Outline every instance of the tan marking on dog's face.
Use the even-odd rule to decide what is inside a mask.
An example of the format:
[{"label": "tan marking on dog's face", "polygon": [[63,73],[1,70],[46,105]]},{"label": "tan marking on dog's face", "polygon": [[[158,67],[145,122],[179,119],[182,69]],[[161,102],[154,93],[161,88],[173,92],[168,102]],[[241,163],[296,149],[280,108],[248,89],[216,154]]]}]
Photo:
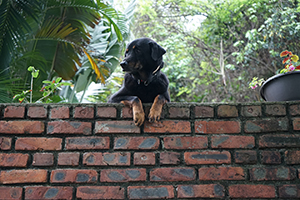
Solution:
[{"label": "tan marking on dog's face", "polygon": [[142,69],[143,66],[141,64],[139,60],[135,65],[134,68],[138,70]]},{"label": "tan marking on dog's face", "polygon": [[135,49],[136,46],[131,47],[134,49]]}]

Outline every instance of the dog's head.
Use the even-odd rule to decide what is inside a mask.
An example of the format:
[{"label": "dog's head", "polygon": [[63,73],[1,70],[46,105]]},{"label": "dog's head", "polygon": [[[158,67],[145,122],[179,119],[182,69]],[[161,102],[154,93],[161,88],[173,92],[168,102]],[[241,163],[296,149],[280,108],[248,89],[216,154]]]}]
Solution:
[{"label": "dog's head", "polygon": [[123,71],[128,72],[132,74],[138,78],[142,80],[148,81],[148,82],[152,80],[152,75],[158,71],[163,67],[162,57],[166,52],[164,48],[163,48],[150,38],[140,38],[135,40],[128,44],[125,54],[125,58],[120,64],[123,69]]}]

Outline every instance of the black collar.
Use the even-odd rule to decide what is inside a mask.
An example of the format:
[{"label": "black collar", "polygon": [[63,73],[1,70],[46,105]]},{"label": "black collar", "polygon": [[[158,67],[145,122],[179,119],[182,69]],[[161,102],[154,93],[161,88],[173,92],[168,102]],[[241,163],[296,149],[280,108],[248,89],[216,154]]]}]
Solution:
[{"label": "black collar", "polygon": [[156,78],[160,71],[161,67],[161,65],[159,65],[152,73],[153,77],[151,81],[150,82],[147,80],[136,79],[133,75],[132,75],[137,81],[138,84],[143,83],[144,83],[145,86],[147,86]]}]

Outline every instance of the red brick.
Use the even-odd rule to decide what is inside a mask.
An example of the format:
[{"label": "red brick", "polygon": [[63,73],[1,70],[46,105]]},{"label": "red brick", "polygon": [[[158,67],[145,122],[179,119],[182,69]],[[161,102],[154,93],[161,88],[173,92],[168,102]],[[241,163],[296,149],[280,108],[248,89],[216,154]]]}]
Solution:
[{"label": "red brick", "polygon": [[176,181],[191,181],[195,180],[196,176],[195,170],[194,168],[184,167],[179,167],[175,168],[156,168],[151,170],[150,173],[150,181],[171,181],[169,182]]},{"label": "red brick", "polygon": [[47,134],[79,134],[90,135],[92,132],[92,125],[90,122],[72,121],[51,121],[53,122],[48,122]]},{"label": "red brick", "polygon": [[286,164],[300,164],[300,151],[298,150],[299,151],[293,150],[289,150],[285,152],[285,160]]},{"label": "red brick", "polygon": [[238,117],[238,108],[237,110],[236,106],[230,105],[220,105],[219,107],[218,105],[217,113],[218,117]]},{"label": "red brick", "polygon": [[245,150],[243,151],[236,151],[235,154],[235,163],[242,164],[253,164],[257,163],[257,155],[256,151],[247,150],[247,151]]},{"label": "red brick", "polygon": [[54,164],[54,157],[52,153],[35,153],[33,156],[33,160],[32,165],[35,166],[46,167],[46,166],[50,167],[48,166],[53,166]]},{"label": "red brick", "polygon": [[239,121],[195,121],[195,131],[196,133],[207,134],[218,134],[229,133],[227,134],[234,133],[239,133],[241,132],[240,123]]},{"label": "red brick", "polygon": [[46,183],[47,181],[47,170],[41,170],[30,169],[26,170],[16,170],[4,171],[6,170],[0,171],[0,183],[3,184],[8,184],[27,183]]},{"label": "red brick", "polygon": [[96,170],[75,169],[74,169],[56,169],[58,170],[53,170],[51,173],[50,182],[53,183],[95,183],[97,182],[98,174]]},{"label": "red brick", "polygon": [[300,105],[298,104],[294,104],[296,105],[290,105],[289,108],[290,114],[293,116],[300,115]]},{"label": "red brick", "polygon": [[190,118],[190,108],[188,107],[175,107],[171,106],[173,107],[169,107],[169,118],[179,118],[186,119]]},{"label": "red brick", "polygon": [[292,147],[300,147],[300,137],[299,135],[289,134],[279,134],[277,135],[271,134],[267,135],[264,135],[259,138],[259,146],[262,148],[275,148]]},{"label": "red brick", "polygon": [[239,148],[254,148],[255,146],[255,138],[252,136],[237,136],[223,135],[221,135],[216,136],[212,136],[211,139],[211,147],[214,148],[234,148],[238,149]]},{"label": "red brick", "polygon": [[47,186],[27,186],[29,187],[25,187],[25,200],[45,200],[49,199],[56,200],[72,200],[73,198],[73,191],[74,191],[73,187],[65,187],[53,186],[55,187]]},{"label": "red brick", "polygon": [[245,180],[245,174],[243,168],[239,167],[201,167],[199,170],[199,178],[201,181],[204,180]]},{"label": "red brick", "polygon": [[97,121],[95,127],[95,133],[98,134],[110,134],[127,133],[140,133],[140,129],[139,127],[135,125],[133,121]]},{"label": "red brick", "polygon": [[124,182],[131,182],[142,181],[146,181],[147,174],[146,173],[146,169],[134,169],[130,168],[132,169],[107,169],[101,170],[100,175],[100,182],[119,182],[117,183]]},{"label": "red brick", "polygon": [[30,150],[28,151],[37,150],[61,150],[62,148],[62,139],[60,138],[48,138],[40,137],[42,138],[33,137],[30,137],[26,138],[19,138],[16,140],[15,147],[16,150]]},{"label": "red brick", "polygon": [[229,197],[234,198],[275,198],[276,196],[275,186],[271,185],[233,185],[229,186]]},{"label": "red brick", "polygon": [[165,165],[176,165],[180,163],[180,153],[174,152],[161,152],[160,155],[160,164]]},{"label": "red brick", "polygon": [[215,151],[203,151],[201,152],[185,152],[184,155],[184,159],[187,165],[209,164],[227,164],[231,163],[231,154],[227,151],[221,151],[223,152]]},{"label": "red brick", "polygon": [[28,154],[14,153],[7,154],[5,153],[0,153],[0,167],[27,167],[27,163],[29,158],[29,156]]},{"label": "red brick", "polygon": [[262,116],[261,106],[258,106],[250,105],[248,106],[243,106],[241,110],[241,115],[245,117],[258,117]]},{"label": "red brick", "polygon": [[47,118],[47,109],[45,107],[39,106],[30,106],[28,109],[27,117],[28,116],[30,118],[39,118],[44,119],[42,118]]},{"label": "red brick", "polygon": [[178,188],[178,198],[221,198],[225,196],[225,190],[223,186],[219,184],[206,184],[204,185],[179,185]]},{"label": "red brick", "polygon": [[279,105],[266,105],[266,109],[265,112],[267,116],[286,116],[286,109],[285,105],[281,105],[277,104]]},{"label": "red brick", "polygon": [[115,107],[97,107],[97,117],[102,118],[116,118],[117,114],[117,111]]},{"label": "red brick", "polygon": [[24,118],[25,114],[25,107],[23,106],[7,106],[4,111],[4,118]]},{"label": "red brick", "polygon": [[66,142],[65,147],[67,150],[89,150],[94,149],[92,150],[103,149],[109,149],[110,142],[110,138],[108,137],[68,137],[70,138],[66,138]]},{"label": "red brick", "polygon": [[58,165],[61,166],[77,166],[79,165],[79,161],[80,153],[76,152],[66,153],[66,152],[64,153],[59,153],[58,156]]},{"label": "red brick", "polygon": [[121,200],[125,199],[125,195],[124,188],[122,188],[119,186],[81,186],[77,188],[76,197],[79,199],[83,200],[108,199]]},{"label": "red brick", "polygon": [[167,186],[163,186],[159,185],[161,186],[129,186],[128,189],[128,196],[130,200],[135,200],[144,199],[148,200],[149,199],[172,199],[175,197],[174,194],[174,190],[173,186],[169,185]]},{"label": "red brick", "polygon": [[281,162],[281,156],[280,152],[272,151],[262,151],[261,154],[261,160],[262,164],[280,164]]},{"label": "red brick", "polygon": [[182,136],[179,136],[175,137],[165,137],[163,138],[164,144],[165,149],[204,149],[208,148],[208,140],[206,136],[185,136],[187,137]]},{"label": "red brick", "polygon": [[23,134],[27,133],[32,134],[40,134],[44,132],[44,123],[40,121],[0,121],[0,133],[13,134]]},{"label": "red brick", "polygon": [[195,118],[213,118],[214,116],[214,108],[209,106],[196,106],[194,110],[195,114]]},{"label": "red brick", "polygon": [[93,119],[94,117],[94,107],[75,107],[74,116],[74,118],[89,119]]},{"label": "red brick", "polygon": [[158,138],[156,137],[117,137],[116,139],[115,137],[114,148],[115,149],[131,149],[136,150],[147,149],[158,149],[160,142]]},{"label": "red brick", "polygon": [[296,170],[293,168],[284,167],[276,168],[265,168],[262,167],[258,168],[253,168],[249,170],[250,177],[250,181],[261,181],[270,180],[274,181],[279,180],[292,180],[296,179]]},{"label": "red brick", "polygon": [[283,131],[287,131],[289,126],[289,122],[287,118],[278,118],[274,119],[258,119],[250,120],[245,122],[245,126],[244,128],[246,133],[255,133],[268,132]]},{"label": "red brick", "polygon": [[21,200],[22,198],[22,190],[24,190],[20,187],[0,187],[0,200]]},{"label": "red brick", "polygon": [[132,119],[133,118],[132,109],[132,108],[125,106],[126,107],[122,107],[121,113],[121,117],[124,119]]},{"label": "red brick", "polygon": [[300,118],[294,118],[293,121],[293,129],[296,130],[300,130]]},{"label": "red brick", "polygon": [[65,106],[61,106],[59,107],[55,107],[51,108],[50,115],[50,119],[67,119],[71,116],[70,115],[69,107]]},{"label": "red brick", "polygon": [[94,153],[84,153],[83,158],[83,165],[90,166],[129,166],[130,164],[130,153],[126,152],[110,153],[104,153],[96,152]]},{"label": "red brick", "polygon": [[279,190],[279,197],[287,199],[300,199],[300,185],[288,184],[290,185],[284,185],[280,186],[278,190]]},{"label": "red brick", "polygon": [[138,152],[134,153],[134,165],[155,165],[155,153],[151,152]]},{"label": "red brick", "polygon": [[177,121],[173,120],[175,121],[162,121],[155,123],[145,122],[144,127],[144,132],[147,133],[191,133],[191,129],[190,122],[188,121]]},{"label": "red brick", "polygon": [[10,150],[12,145],[12,138],[4,137],[0,137],[0,150]]}]

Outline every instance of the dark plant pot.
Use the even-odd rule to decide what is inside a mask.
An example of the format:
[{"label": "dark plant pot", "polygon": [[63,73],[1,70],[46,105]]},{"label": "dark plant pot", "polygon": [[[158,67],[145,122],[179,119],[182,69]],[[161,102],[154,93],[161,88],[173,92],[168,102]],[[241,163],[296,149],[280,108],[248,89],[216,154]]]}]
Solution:
[{"label": "dark plant pot", "polygon": [[300,100],[300,71],[292,71],[294,72],[290,72],[282,74],[275,75],[266,80],[262,85],[260,90],[260,94],[263,99],[267,101],[293,101]]}]

